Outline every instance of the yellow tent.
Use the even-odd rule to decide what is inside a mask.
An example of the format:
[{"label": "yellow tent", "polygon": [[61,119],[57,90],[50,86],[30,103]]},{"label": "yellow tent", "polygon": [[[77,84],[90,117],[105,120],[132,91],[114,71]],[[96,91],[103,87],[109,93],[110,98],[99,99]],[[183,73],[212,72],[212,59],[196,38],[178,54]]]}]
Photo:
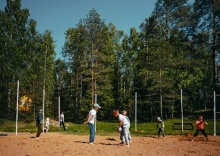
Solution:
[{"label": "yellow tent", "polygon": [[30,98],[26,95],[25,95],[21,97],[20,96],[19,102],[18,109],[22,111],[29,111],[30,110],[31,102],[32,104],[32,99]]}]

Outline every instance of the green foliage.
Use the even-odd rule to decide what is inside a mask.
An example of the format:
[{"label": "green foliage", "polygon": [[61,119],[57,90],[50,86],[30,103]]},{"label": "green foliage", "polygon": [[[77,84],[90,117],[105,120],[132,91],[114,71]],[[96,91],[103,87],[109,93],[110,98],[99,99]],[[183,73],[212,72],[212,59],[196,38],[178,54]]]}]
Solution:
[{"label": "green foliage", "polygon": [[0,77],[0,89],[2,94],[0,98],[0,102],[1,110],[0,116],[5,118],[14,119],[16,114],[14,113],[16,101],[16,90],[17,80],[21,81],[20,82],[20,97],[25,95],[31,98],[33,102],[30,109],[31,113],[31,116],[38,111],[39,107],[42,107],[42,94],[44,81],[45,79],[46,92],[45,113],[49,115],[53,114],[49,110],[53,110],[50,104],[52,98],[53,88],[54,80],[53,82],[54,68],[54,56],[55,58],[54,45],[53,40],[51,36],[51,32],[46,30],[44,34],[39,34],[36,29],[37,22],[29,18],[29,9],[21,9],[21,0],[8,0],[4,11],[0,11],[0,41],[0,72],[2,73]]},{"label": "green foliage", "polygon": [[[81,124],[95,101],[95,97],[97,93],[97,101],[102,107],[98,114],[98,120],[112,121],[112,109],[127,110],[129,116],[133,121],[134,113],[134,93],[138,92],[138,121],[154,121],[155,117],[160,116],[165,119],[179,117],[180,113],[180,89],[183,89],[183,102],[184,110],[190,117],[201,114],[211,118],[210,112],[196,112],[196,110],[207,109],[211,110],[213,106],[213,90],[219,91],[217,84],[218,75],[216,59],[219,53],[219,33],[220,29],[219,10],[219,1],[208,0],[204,1],[195,0],[194,4],[189,4],[187,0],[157,0],[154,11],[140,26],[140,32],[135,28],[131,28],[129,34],[124,34],[123,30],[118,30],[113,23],[106,24],[95,9],[90,10],[87,16],[75,26],[67,29],[65,33],[65,41],[62,52],[64,60],[59,59],[55,61],[54,43],[51,32],[47,29],[42,35],[36,30],[37,21],[30,19],[29,9],[21,9],[21,0],[8,0],[4,11],[0,11],[0,74],[0,108],[0,118],[15,119],[16,89],[16,82],[20,79],[20,96],[28,95],[33,101],[29,113],[19,112],[20,119],[29,123],[35,119],[36,113],[42,105],[43,85],[46,89],[45,104],[45,116],[58,118],[58,96],[60,96],[61,104],[61,109],[65,114],[65,120]],[[73,131],[82,132],[73,128]]]}]

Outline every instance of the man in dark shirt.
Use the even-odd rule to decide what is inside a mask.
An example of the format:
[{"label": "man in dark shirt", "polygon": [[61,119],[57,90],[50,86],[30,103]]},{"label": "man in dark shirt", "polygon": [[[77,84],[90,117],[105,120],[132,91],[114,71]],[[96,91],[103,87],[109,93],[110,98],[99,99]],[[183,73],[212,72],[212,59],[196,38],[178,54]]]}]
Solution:
[{"label": "man in dark shirt", "polygon": [[42,116],[42,112],[43,112],[41,108],[37,116],[36,121],[36,126],[38,127],[38,131],[36,137],[36,139],[39,139],[40,137],[40,135],[42,131],[42,123],[43,125],[42,121],[43,117]]}]

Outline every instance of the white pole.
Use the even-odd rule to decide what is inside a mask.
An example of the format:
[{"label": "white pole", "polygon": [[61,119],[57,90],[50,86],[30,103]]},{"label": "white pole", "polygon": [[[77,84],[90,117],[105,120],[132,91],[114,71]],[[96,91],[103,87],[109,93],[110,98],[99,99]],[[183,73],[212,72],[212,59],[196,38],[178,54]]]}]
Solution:
[{"label": "white pole", "polygon": [[137,92],[135,92],[135,133],[137,130]]},{"label": "white pole", "polygon": [[43,91],[43,96],[42,103],[43,117],[43,134],[44,132],[44,114],[45,110],[44,112],[45,107],[44,109],[45,103],[45,84],[44,82]]},{"label": "white pole", "polygon": [[214,90],[214,98],[213,96],[214,100],[213,98],[214,102],[214,109],[213,107],[214,115],[214,136],[216,136],[216,92]]},{"label": "white pole", "polygon": [[182,133],[183,131],[183,107],[182,94],[182,88],[181,90],[181,113],[182,125]]},{"label": "white pole", "polygon": [[46,66],[47,68],[46,63],[47,59],[46,61],[47,57],[46,59],[47,53],[47,45],[46,47],[46,52],[45,56],[45,60],[44,64],[45,62],[44,67],[45,72],[44,75],[43,88],[43,99],[42,103],[43,107],[42,110],[43,108],[43,134],[44,132],[44,121],[45,107],[45,88],[46,74]]},{"label": "white pole", "polygon": [[[97,94],[95,94],[95,103],[97,103]],[[95,125],[95,133],[96,131],[96,123],[97,115],[96,113]]]},{"label": "white pole", "polygon": [[60,95],[58,98],[58,129],[60,133],[60,125],[61,127],[60,122]]},{"label": "white pole", "polygon": [[18,125],[18,109],[19,95],[19,79],[17,82],[17,99],[16,112],[16,135],[17,137]]}]

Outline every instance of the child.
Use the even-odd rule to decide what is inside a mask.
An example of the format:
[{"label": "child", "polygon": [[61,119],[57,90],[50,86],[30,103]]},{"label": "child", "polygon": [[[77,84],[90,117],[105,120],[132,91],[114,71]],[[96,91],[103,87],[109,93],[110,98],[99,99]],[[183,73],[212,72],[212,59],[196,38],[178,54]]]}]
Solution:
[{"label": "child", "polygon": [[206,138],[208,140],[209,140],[207,134],[204,129],[204,126],[207,125],[208,125],[208,123],[204,121],[203,116],[200,115],[198,118],[198,120],[196,122],[196,131],[192,139],[192,141],[193,141],[195,137],[199,134],[199,131],[201,131]]},{"label": "child", "polygon": [[[130,121],[127,115],[126,117],[127,114],[127,111],[125,110],[122,111],[122,116],[123,114],[128,121],[130,125]],[[123,131],[121,131],[120,136],[120,138],[122,142],[121,141],[122,145],[124,142]],[[131,143],[132,141],[132,137],[131,139],[130,130],[128,133],[128,139]],[[129,126],[129,128],[130,128],[130,127]]]},{"label": "child", "polygon": [[160,138],[160,134],[161,132],[164,138],[165,136],[164,127],[164,123],[159,116],[157,119],[157,124],[158,134],[158,138]]},{"label": "child", "polygon": [[113,110],[113,115],[118,118],[119,122],[119,124],[118,128],[120,128],[121,126],[123,133],[123,137],[125,138],[125,142],[127,147],[131,147],[129,145],[129,141],[128,136],[130,124],[126,118],[121,113],[120,115],[118,110]]},{"label": "child", "polygon": [[50,123],[49,122],[49,118],[46,118],[46,132],[48,132]]}]

